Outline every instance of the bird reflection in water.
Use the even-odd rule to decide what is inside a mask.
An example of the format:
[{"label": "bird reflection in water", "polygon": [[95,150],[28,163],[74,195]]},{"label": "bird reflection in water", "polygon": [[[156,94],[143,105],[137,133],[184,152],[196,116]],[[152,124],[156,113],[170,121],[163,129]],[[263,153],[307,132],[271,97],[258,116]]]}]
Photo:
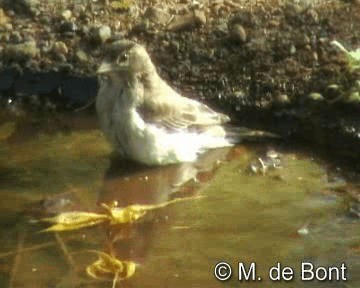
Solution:
[{"label": "bird reflection in water", "polygon": [[[113,159],[104,179],[103,185],[98,198],[98,203],[105,203],[109,205],[115,202],[119,208],[137,204],[144,205],[154,205],[163,203],[176,198],[181,198],[192,197],[196,195],[199,188],[213,177],[217,168],[221,162],[225,161],[231,148],[220,148],[209,151],[200,156],[197,162],[176,164],[167,166],[153,167],[144,166],[138,163],[125,161],[117,159]],[[110,254],[115,256],[119,259],[133,261],[137,263],[144,263],[148,251],[159,227],[170,226],[171,221],[174,217],[172,208],[158,209],[155,213],[150,213],[141,221],[131,224],[109,227],[107,232]],[[189,205],[187,201],[178,205]]]}]

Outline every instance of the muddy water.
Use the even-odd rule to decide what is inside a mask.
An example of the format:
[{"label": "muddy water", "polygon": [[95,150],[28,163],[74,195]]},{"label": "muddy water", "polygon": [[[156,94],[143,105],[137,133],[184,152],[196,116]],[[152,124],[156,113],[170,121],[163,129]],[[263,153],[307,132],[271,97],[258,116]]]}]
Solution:
[{"label": "muddy water", "polygon": [[[93,280],[86,275],[85,268],[98,259],[92,250],[110,253],[122,260],[130,260],[137,263],[137,270],[132,278],[122,281],[117,287],[302,287],[360,287],[360,222],[355,214],[350,212],[359,194],[355,183],[348,183],[335,171],[331,171],[326,164],[310,155],[274,145],[278,168],[262,169],[270,145],[244,146],[214,150],[201,157],[197,163],[150,168],[119,160],[111,155],[111,150],[96,126],[95,118],[74,117],[58,122],[51,120],[17,122],[8,118],[0,123],[0,242],[0,287],[112,287],[112,281]],[[37,222],[40,217],[48,217],[64,211],[101,211],[99,204],[117,201],[119,206],[157,204],[179,197],[190,199],[150,213],[135,225],[115,227],[96,226],[73,232],[40,233],[46,226]],[[300,281],[302,262],[309,262],[316,266],[338,266],[345,262],[346,271],[343,276],[348,281]],[[288,266],[293,269],[294,280],[288,281],[271,282],[267,273],[278,261],[282,267]],[[233,275],[229,281],[221,282],[214,278],[214,267],[220,260],[231,264]],[[256,278],[261,277],[262,281],[238,281],[238,261],[248,270],[252,262],[256,264]],[[354,192],[350,197],[338,187],[352,186]],[[206,196],[200,199],[190,198],[196,195]]]}]

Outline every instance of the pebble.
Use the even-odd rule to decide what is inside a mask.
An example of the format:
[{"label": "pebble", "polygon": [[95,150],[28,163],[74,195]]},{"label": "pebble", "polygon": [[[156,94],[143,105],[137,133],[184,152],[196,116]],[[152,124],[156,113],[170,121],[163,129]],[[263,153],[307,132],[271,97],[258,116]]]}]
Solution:
[{"label": "pebble", "polygon": [[216,27],[217,30],[222,32],[224,33],[228,33],[229,29],[228,28],[228,23],[227,25],[226,21],[222,20],[224,21],[219,21],[218,25]]},{"label": "pebble", "polygon": [[78,31],[78,26],[72,21],[63,21],[65,22],[61,23],[60,30],[62,33],[66,33],[70,32],[73,33]]},{"label": "pebble", "polygon": [[235,42],[238,43],[245,43],[247,39],[246,31],[245,30],[242,25],[238,24],[236,24],[231,28],[230,33],[230,39]]},{"label": "pebble", "polygon": [[291,44],[290,49],[290,54],[293,55],[296,53],[296,49],[295,45]]},{"label": "pebble", "polygon": [[205,25],[206,23],[206,18],[205,13],[201,10],[195,10],[194,12],[195,22],[200,25]]},{"label": "pebble", "polygon": [[314,101],[323,101],[324,99],[324,98],[320,93],[312,92],[314,93],[310,93],[308,96],[308,98]]},{"label": "pebble", "polygon": [[72,16],[72,12],[70,10],[66,10],[62,12],[61,15],[64,20],[70,20],[71,16]]},{"label": "pebble", "polygon": [[170,18],[170,14],[163,10],[155,7],[149,7],[145,12],[143,17],[154,23],[162,24],[163,25],[167,24]]},{"label": "pebble", "polygon": [[61,41],[57,41],[59,42],[55,42],[53,46],[53,50],[55,53],[64,55],[68,54],[68,49],[65,43]]},{"label": "pebble", "polygon": [[88,61],[88,57],[86,53],[83,50],[79,49],[76,53],[75,55],[77,60],[80,62],[86,62]]},{"label": "pebble", "polygon": [[13,25],[10,23],[6,23],[4,26],[5,30],[8,31],[12,31],[13,29]]},{"label": "pebble", "polygon": [[98,35],[99,39],[101,42],[101,43],[105,43],[107,40],[111,38],[111,28],[109,27],[110,26],[104,25],[100,27],[98,31]]},{"label": "pebble", "polygon": [[197,26],[203,25],[206,24],[206,17],[203,11],[195,10],[197,11],[191,11],[184,15],[181,15],[174,17],[173,21],[169,22],[168,29],[171,31],[176,31],[193,28]]},{"label": "pebble", "polygon": [[360,92],[356,91],[354,92],[352,92],[347,100],[348,102],[353,103],[360,103]]},{"label": "pebble", "polygon": [[290,99],[289,99],[288,95],[284,94],[279,94],[281,95],[277,95],[275,99],[277,103],[281,104],[285,104],[290,103]]}]

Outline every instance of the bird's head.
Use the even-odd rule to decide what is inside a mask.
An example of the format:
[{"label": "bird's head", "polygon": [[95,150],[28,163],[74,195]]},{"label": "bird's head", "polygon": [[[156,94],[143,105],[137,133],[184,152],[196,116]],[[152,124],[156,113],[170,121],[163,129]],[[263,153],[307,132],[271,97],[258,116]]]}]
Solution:
[{"label": "bird's head", "polygon": [[121,75],[133,75],[139,73],[149,72],[153,72],[154,67],[151,61],[149,56],[144,47],[131,41],[127,40],[120,40],[110,44],[105,51],[104,58],[97,71],[97,74],[108,75],[120,74]]}]

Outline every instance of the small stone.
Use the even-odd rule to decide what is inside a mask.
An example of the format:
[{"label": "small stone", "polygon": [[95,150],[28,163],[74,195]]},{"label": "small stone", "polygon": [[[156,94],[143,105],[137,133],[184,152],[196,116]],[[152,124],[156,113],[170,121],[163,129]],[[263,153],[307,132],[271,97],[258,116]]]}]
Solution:
[{"label": "small stone", "polygon": [[360,103],[360,92],[356,91],[357,92],[352,92],[347,100],[347,102],[352,103]]},{"label": "small stone", "polygon": [[55,53],[64,55],[68,54],[68,49],[65,43],[61,41],[57,41],[59,42],[55,42],[53,46],[53,50]]},{"label": "small stone", "polygon": [[320,93],[312,92],[314,93],[310,93],[308,96],[309,99],[315,101],[323,101],[324,99],[324,98]]},{"label": "small stone", "polygon": [[230,39],[235,42],[238,43],[245,43],[247,39],[246,32],[242,25],[238,24],[236,24],[231,28],[230,35]]},{"label": "small stone", "polygon": [[101,26],[98,31],[98,35],[101,42],[101,43],[105,43],[107,40],[111,38],[111,28],[109,26],[105,25],[103,26]]},{"label": "small stone", "polygon": [[70,21],[65,21],[61,24],[60,29],[60,30],[62,33],[66,33],[70,32],[73,33],[78,31],[78,27],[74,22]]},{"label": "small stone", "polygon": [[201,11],[191,11],[187,13],[187,14],[174,17],[173,21],[169,22],[168,29],[171,31],[176,31],[193,28],[204,24],[206,23],[206,19],[205,14]]},{"label": "small stone", "polygon": [[75,55],[77,60],[80,62],[86,62],[88,61],[88,57],[84,51],[82,50],[78,50]]},{"label": "small stone", "polygon": [[290,54],[293,55],[296,53],[296,49],[295,45],[291,44],[290,49]]},{"label": "small stone", "polygon": [[337,84],[331,84],[327,86],[327,89],[335,91],[340,89],[339,85]]},{"label": "small stone", "polygon": [[163,10],[155,7],[149,7],[144,14],[144,16],[143,17],[154,23],[163,24],[161,25],[167,24],[170,18],[170,14]]},{"label": "small stone", "polygon": [[64,20],[70,20],[71,16],[72,16],[72,12],[70,10],[66,10],[62,12],[61,15],[62,16]]},{"label": "small stone", "polygon": [[5,30],[8,31],[12,31],[13,29],[13,25],[10,23],[6,23],[4,26]]},{"label": "small stone", "polygon": [[195,10],[194,12],[195,22],[199,25],[205,25],[206,23],[206,17],[204,12],[200,10]]},{"label": "small stone", "polygon": [[228,25],[225,21],[221,21],[216,27],[217,30],[223,32],[223,33],[227,33],[228,31]]},{"label": "small stone", "polygon": [[288,95],[284,94],[279,94],[281,95],[277,95],[275,99],[277,103],[281,104],[285,104],[290,103],[290,99],[289,99]]}]

